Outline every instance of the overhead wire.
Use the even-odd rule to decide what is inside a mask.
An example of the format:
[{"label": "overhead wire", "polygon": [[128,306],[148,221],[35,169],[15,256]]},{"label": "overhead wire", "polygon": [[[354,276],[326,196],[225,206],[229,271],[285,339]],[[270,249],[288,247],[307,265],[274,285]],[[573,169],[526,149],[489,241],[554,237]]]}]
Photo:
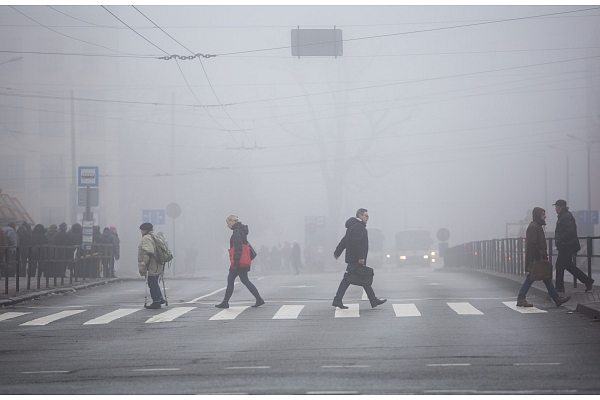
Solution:
[{"label": "overhead wire", "polygon": [[[133,5],[131,6],[149,21],[157,28],[181,46],[192,54],[195,53],[187,47],[172,36],[159,26],[147,16],[136,7]],[[198,58],[207,81],[219,105],[223,105],[222,104],[210,80],[202,62],[200,58]],[[224,107],[223,110],[225,113],[238,129],[242,130],[242,131],[248,140],[250,139],[247,136],[245,131],[240,127],[230,115]],[[200,103],[189,84],[186,79],[186,83],[187,83],[190,90],[198,102]],[[176,59],[177,64],[181,71],[181,67],[179,65],[179,61]],[[235,141],[232,134],[232,139]]]},{"label": "overhead wire", "polygon": [[99,47],[116,52],[116,53],[125,54],[129,54],[111,48],[90,42],[70,36],[55,30],[35,20],[24,13],[20,11],[14,7],[10,5],[8,6],[31,21],[32,21],[47,29],[60,35],[71,39],[74,40],[88,44]]}]

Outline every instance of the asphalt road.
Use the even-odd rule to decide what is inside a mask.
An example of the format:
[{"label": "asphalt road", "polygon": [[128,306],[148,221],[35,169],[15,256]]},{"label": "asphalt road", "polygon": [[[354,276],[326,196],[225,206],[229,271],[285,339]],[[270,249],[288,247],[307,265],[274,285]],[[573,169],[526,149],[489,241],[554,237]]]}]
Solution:
[{"label": "asphalt road", "polygon": [[352,309],[342,314],[330,305],[342,273],[266,275],[252,271],[251,278],[267,302],[263,307],[252,309],[253,299],[242,283],[237,283],[230,310],[223,312],[213,306],[222,299],[227,271],[217,271],[202,279],[167,279],[168,306],[158,310],[143,310],[144,288],[143,280],[117,283],[67,294],[48,297],[0,310],[0,394],[425,394],[600,394],[600,324],[545,300],[535,299],[535,309],[515,309],[518,285],[464,271],[407,267],[377,269],[374,284],[376,295],[389,301],[372,310],[360,287],[350,287],[343,301]]}]

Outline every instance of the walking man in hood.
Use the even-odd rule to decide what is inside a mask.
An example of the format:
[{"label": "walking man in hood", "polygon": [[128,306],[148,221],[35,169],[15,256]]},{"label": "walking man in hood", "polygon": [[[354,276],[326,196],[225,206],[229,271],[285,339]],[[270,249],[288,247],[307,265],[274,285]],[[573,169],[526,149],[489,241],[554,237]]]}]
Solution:
[{"label": "walking man in hood", "polygon": [[[347,309],[348,307],[343,304],[342,300],[344,295],[350,284],[347,279],[346,275],[349,268],[356,263],[366,265],[366,261],[368,252],[368,233],[366,227],[367,222],[369,218],[368,210],[361,208],[356,211],[356,217],[349,218],[345,223],[346,233],[334,251],[334,258],[337,260],[343,251],[346,250],[345,261],[348,265],[333,301],[332,306]],[[373,308],[386,302],[388,299],[378,299],[375,295],[374,291],[371,286],[364,286],[364,289]]]},{"label": "walking man in hood", "polygon": [[556,261],[556,289],[563,297],[565,292],[564,281],[564,271],[566,270],[583,283],[586,287],[585,292],[591,291],[594,280],[589,277],[573,263],[573,255],[577,253],[581,248],[577,235],[577,228],[575,219],[570,211],[565,200],[560,199],[553,204],[558,215],[555,231],[555,242],[558,253]]},{"label": "walking man in hood", "polygon": [[[526,239],[525,262],[527,275],[517,298],[517,307],[532,307],[534,306],[526,301],[526,294],[531,287],[533,282],[530,278],[529,272],[531,268],[531,264],[535,261],[548,259],[547,248],[547,244],[543,227],[546,223],[546,215],[545,210],[539,207],[535,207],[532,212],[533,219],[530,223],[526,231]],[[549,294],[557,307],[565,303],[571,298],[570,296],[560,297],[556,291],[552,283],[551,277],[543,281]]]}]

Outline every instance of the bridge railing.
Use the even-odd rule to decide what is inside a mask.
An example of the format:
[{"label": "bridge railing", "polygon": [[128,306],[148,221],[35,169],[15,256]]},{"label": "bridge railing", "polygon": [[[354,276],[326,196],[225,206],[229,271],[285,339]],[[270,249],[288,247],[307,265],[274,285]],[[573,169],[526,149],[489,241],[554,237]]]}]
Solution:
[{"label": "bridge railing", "polygon": [[[504,238],[470,242],[449,248],[444,251],[444,267],[457,267],[462,266],[477,269],[484,269],[497,272],[521,276],[525,276],[525,238]],[[600,258],[598,251],[599,247],[600,236],[578,237],[582,248],[573,258],[573,262],[584,269],[587,265],[587,275],[592,278],[592,267],[594,260]],[[554,243],[554,238],[547,238],[549,259],[554,266],[557,253]],[[574,287],[577,287],[577,281],[574,277]],[[585,265],[581,265],[581,261],[585,261]]]},{"label": "bridge railing", "polygon": [[9,293],[9,281],[14,279],[16,292],[20,291],[21,279],[25,279],[27,290],[31,289],[31,280],[35,281],[36,288],[40,290],[42,277],[45,281],[45,287],[49,289],[51,277],[54,286],[63,285],[68,272],[69,283],[78,282],[79,278],[83,280],[98,278],[108,278],[114,275],[113,244],[93,244],[90,249],[83,245],[73,246],[40,245],[30,246],[16,246],[0,247],[0,275],[4,280],[5,295]]}]

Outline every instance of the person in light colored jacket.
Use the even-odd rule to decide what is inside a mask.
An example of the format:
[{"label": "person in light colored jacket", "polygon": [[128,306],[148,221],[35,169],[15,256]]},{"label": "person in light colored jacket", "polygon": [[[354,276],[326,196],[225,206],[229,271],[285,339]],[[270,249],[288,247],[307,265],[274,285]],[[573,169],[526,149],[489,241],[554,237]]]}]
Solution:
[{"label": "person in light colored jacket", "polygon": [[153,302],[149,305],[145,305],[146,308],[151,309],[160,309],[161,305],[165,303],[159,284],[159,277],[164,271],[164,265],[158,261],[155,255],[156,251],[155,243],[152,237],[153,233],[153,225],[147,222],[142,224],[139,228],[141,232],[142,238],[138,248],[138,262],[139,272],[141,276],[148,276],[147,284],[150,290],[151,297]]}]

